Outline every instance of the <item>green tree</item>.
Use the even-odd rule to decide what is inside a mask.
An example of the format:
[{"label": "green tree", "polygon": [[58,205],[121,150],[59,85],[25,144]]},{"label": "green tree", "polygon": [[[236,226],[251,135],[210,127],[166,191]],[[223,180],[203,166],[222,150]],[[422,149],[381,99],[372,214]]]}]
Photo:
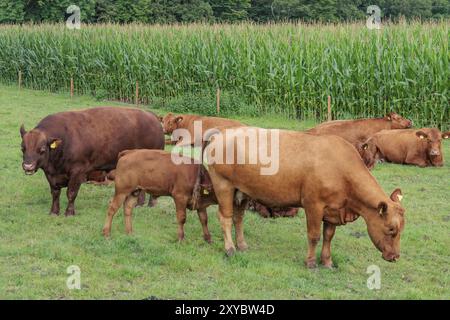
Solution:
[{"label": "green tree", "polygon": [[22,0],[0,0],[0,23],[19,23],[23,21],[24,19],[24,1]]},{"label": "green tree", "polygon": [[250,0],[209,0],[209,4],[210,4],[214,14],[214,16],[218,21],[231,22],[235,22],[240,20],[244,20],[248,18],[248,10],[251,6]]}]

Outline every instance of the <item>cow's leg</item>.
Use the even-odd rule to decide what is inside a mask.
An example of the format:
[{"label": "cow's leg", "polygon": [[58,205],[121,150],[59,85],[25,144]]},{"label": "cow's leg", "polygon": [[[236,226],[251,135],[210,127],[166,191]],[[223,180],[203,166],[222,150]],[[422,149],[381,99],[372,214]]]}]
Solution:
[{"label": "cow's leg", "polygon": [[148,202],[148,207],[155,207],[157,204],[157,197],[156,197],[152,195],[151,195]]},{"label": "cow's leg", "polygon": [[208,218],[206,209],[199,209],[201,210],[197,210],[197,211],[199,218],[200,221],[202,225],[203,233],[204,240],[208,242],[209,243],[211,243],[211,236],[207,225],[208,221]]},{"label": "cow's leg", "polygon": [[184,230],[184,225],[186,221],[186,209],[188,201],[188,199],[184,197],[176,197],[178,198],[174,198],[176,209],[176,215],[177,219],[178,227],[177,231],[178,239],[180,242],[184,240],[184,235],[185,237]]},{"label": "cow's leg", "polygon": [[233,214],[233,209],[234,195],[235,191],[232,186],[219,186],[215,191],[218,200],[219,206],[219,218],[221,226],[223,232],[224,242],[225,249],[227,256],[231,256],[236,252],[235,246],[233,242],[232,236]]},{"label": "cow's leg", "polygon": [[136,204],[137,207],[143,206],[145,203],[145,194],[146,194],[144,190],[141,190],[138,195],[138,198]]},{"label": "cow's leg", "polygon": [[333,266],[332,260],[331,257],[331,241],[335,233],[336,227],[335,225],[330,224],[326,222],[323,222],[323,240],[321,256],[321,261],[322,265],[328,268],[332,268]]},{"label": "cow's leg", "polygon": [[242,204],[238,206],[235,206],[234,211],[233,220],[235,228],[235,232],[237,248],[241,251],[245,251],[248,247],[244,237],[243,226],[243,218],[245,213],[246,201],[245,204]]},{"label": "cow's leg", "polygon": [[[132,232],[132,211],[138,201],[139,197],[142,192],[142,190],[138,196],[136,196],[132,194],[127,197],[124,204],[124,214],[125,230],[127,234],[131,234]],[[145,191],[144,193],[144,199],[145,197]]]},{"label": "cow's leg", "polygon": [[308,268],[313,268],[317,267],[315,254],[317,245],[320,240],[322,220],[323,218],[323,206],[318,203],[305,206],[305,210],[307,222],[308,251],[305,263]]},{"label": "cow's leg", "polygon": [[60,211],[60,200],[61,188],[55,187],[56,186],[51,186],[52,201],[52,205],[50,213],[52,215],[59,215]]},{"label": "cow's leg", "polygon": [[107,213],[105,223],[103,230],[103,234],[106,238],[110,236],[111,227],[113,218],[115,214],[118,210],[128,195],[123,193],[117,193],[117,191],[115,195],[113,198],[110,203]]},{"label": "cow's leg", "polygon": [[74,203],[81,185],[86,179],[86,178],[85,174],[75,174],[70,177],[68,185],[67,190],[68,205],[65,212],[65,216],[71,216],[75,215],[75,210]]}]

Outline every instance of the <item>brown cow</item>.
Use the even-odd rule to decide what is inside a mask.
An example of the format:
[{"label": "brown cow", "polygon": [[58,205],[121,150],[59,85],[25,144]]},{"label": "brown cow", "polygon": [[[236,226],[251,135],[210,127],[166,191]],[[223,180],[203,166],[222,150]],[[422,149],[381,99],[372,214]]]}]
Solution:
[{"label": "brown cow", "polygon": [[367,141],[363,146],[362,157],[366,159],[372,158],[375,161],[379,159],[395,163],[416,165],[421,167],[432,166],[443,166],[444,162],[441,144],[442,140],[446,139],[450,136],[450,132],[441,133],[439,129],[435,128],[421,128],[423,129],[388,130],[384,130],[376,134]]},{"label": "brown cow", "polygon": [[[168,113],[162,120],[163,129],[165,134],[172,134],[174,130],[179,129],[184,129],[188,130],[192,139],[194,139],[194,121],[201,121],[202,126],[202,130],[201,134],[205,134],[207,130],[224,126],[242,126],[243,124],[236,120],[224,118],[216,117],[200,116],[196,115],[184,114],[176,115],[172,113]],[[195,141],[191,141],[189,142],[183,142],[183,144],[191,144]],[[177,143],[181,143],[180,139]]]},{"label": "brown cow", "polygon": [[[211,237],[207,225],[207,207],[218,202],[217,201],[207,172],[201,164],[176,164],[172,161],[171,153],[158,150],[128,150],[120,153],[115,176],[115,194],[108,209],[103,234],[109,238],[113,216],[124,202],[125,227],[128,234],[132,232],[132,210],[138,199],[139,191],[145,191],[154,197],[165,196],[170,196],[174,199],[178,224],[178,241],[184,240],[184,226],[186,219],[186,208],[197,211],[203,230],[204,239],[211,243]],[[200,188],[198,197],[193,193],[199,174],[201,178],[198,184]],[[192,159],[183,158],[188,162]]]},{"label": "brown cow", "polygon": [[68,204],[65,216],[75,215],[74,203],[81,184],[87,180],[87,175],[95,171],[110,171],[116,167],[118,153],[126,149],[164,149],[164,137],[161,125],[153,113],[133,108],[109,107],[98,107],[96,108],[77,111],[62,112],[47,116],[32,130],[28,132],[21,125],[20,132],[22,137],[23,169],[27,175],[33,174],[39,169],[43,170],[50,185],[53,202],[50,213],[58,215],[60,210],[59,203],[61,188],[67,187]]},{"label": "brown cow", "polygon": [[[243,231],[243,220],[244,210],[233,208],[233,198],[237,190],[249,197],[269,207],[304,207],[307,222],[308,250],[306,261],[308,267],[316,267],[315,250],[320,238],[321,226],[323,221],[323,242],[321,260],[326,267],[332,266],[330,245],[337,225],[345,224],[362,216],[366,222],[370,238],[376,247],[382,252],[382,256],[385,260],[394,261],[400,257],[400,235],[404,227],[404,210],[400,204],[401,192],[398,188],[388,197],[366,167],[354,147],[342,138],[335,136],[318,136],[298,132],[281,130],[268,130],[272,136],[279,132],[279,143],[269,142],[266,150],[273,154],[278,146],[279,153],[277,170],[274,174],[261,174],[263,168],[268,166],[258,158],[256,164],[229,164],[217,162],[211,163],[217,153],[229,157],[226,150],[233,150],[246,158],[251,155],[249,144],[239,144],[233,135],[226,134],[222,128],[218,134],[214,134],[205,150],[210,175],[219,205],[219,213],[221,225],[224,234],[225,250],[229,256],[235,252],[231,231],[234,222],[236,234],[237,248],[244,251],[247,247]],[[241,127],[239,137],[252,136],[252,130],[261,135],[262,128]],[[265,140],[258,139],[256,150],[264,149],[260,142]],[[222,137],[225,142],[221,145]]]},{"label": "brown cow", "polygon": [[299,209],[300,208],[272,208],[265,206],[262,204],[254,200],[249,200],[248,207],[248,209],[252,211],[256,211],[258,214],[264,218],[268,218],[289,217],[293,217],[297,216]]},{"label": "brown cow", "polygon": [[412,125],[412,121],[404,118],[394,112],[392,112],[381,118],[375,118],[351,120],[338,120],[326,122],[306,131],[308,133],[322,135],[336,135],[341,137],[353,144],[356,148],[376,133],[382,130],[389,129],[401,129],[410,128]]}]

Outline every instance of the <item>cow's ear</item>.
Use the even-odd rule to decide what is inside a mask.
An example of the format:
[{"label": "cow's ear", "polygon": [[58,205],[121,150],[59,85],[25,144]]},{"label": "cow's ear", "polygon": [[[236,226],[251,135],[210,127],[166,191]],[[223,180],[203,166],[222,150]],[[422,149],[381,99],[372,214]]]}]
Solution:
[{"label": "cow's ear", "polygon": [[403,197],[401,189],[397,188],[398,189],[395,189],[392,193],[390,197],[392,201],[397,202],[401,202],[401,201]]},{"label": "cow's ear", "polygon": [[386,120],[391,121],[392,119],[393,114],[394,116],[394,112],[391,112],[387,114],[386,113],[385,118]]},{"label": "cow's ear", "polygon": [[378,204],[377,210],[380,216],[382,216],[386,214],[387,212],[388,207],[386,202],[382,201]]},{"label": "cow's ear", "polygon": [[52,149],[56,149],[61,145],[62,141],[61,139],[57,138],[49,138],[48,140],[48,144],[51,150]]},{"label": "cow's ear", "polygon": [[425,132],[421,131],[417,131],[416,134],[416,136],[420,139],[426,139],[428,136]]},{"label": "cow's ear", "polygon": [[448,139],[450,136],[450,131],[443,133],[442,134],[442,139]]},{"label": "cow's ear", "polygon": [[22,139],[23,137],[26,133],[26,131],[23,123],[20,128],[20,132]]},{"label": "cow's ear", "polygon": [[177,124],[181,122],[183,120],[183,116],[177,116],[175,119],[175,123],[177,123]]}]

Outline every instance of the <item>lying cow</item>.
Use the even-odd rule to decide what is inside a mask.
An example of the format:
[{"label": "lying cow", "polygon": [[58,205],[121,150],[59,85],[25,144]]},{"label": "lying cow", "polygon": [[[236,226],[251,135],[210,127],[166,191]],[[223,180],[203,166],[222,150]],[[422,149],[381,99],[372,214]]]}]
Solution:
[{"label": "lying cow", "polygon": [[[112,220],[119,207],[124,204],[125,225],[127,234],[132,233],[132,210],[138,200],[139,192],[144,191],[153,197],[170,196],[174,199],[178,224],[178,241],[184,240],[184,226],[186,219],[186,208],[197,211],[203,230],[203,236],[206,241],[211,242],[211,237],[207,225],[207,207],[218,202],[217,201],[207,172],[201,164],[175,164],[172,160],[170,153],[158,150],[128,150],[120,153],[114,179],[115,183],[115,194],[109,206],[103,231],[105,238],[110,236]],[[196,196],[195,191],[196,184],[200,187]]]},{"label": "lying cow", "polygon": [[[223,230],[226,254],[231,255],[236,251],[232,236],[232,224],[234,223],[236,234],[237,248],[244,251],[247,247],[243,231],[243,210],[233,208],[233,201],[237,190],[249,197],[269,207],[304,207],[307,224],[308,250],[306,261],[308,267],[316,267],[316,257],[315,250],[321,235],[321,226],[323,222],[323,242],[321,258],[322,264],[327,267],[332,267],[330,244],[335,232],[336,226],[345,224],[362,216],[366,222],[370,238],[385,260],[394,261],[400,257],[400,235],[404,227],[404,210],[400,204],[401,192],[398,188],[388,197],[363,163],[356,149],[342,138],[335,136],[319,136],[284,130],[267,130],[249,127],[234,128],[239,131],[238,137],[252,136],[255,132],[261,136],[265,132],[271,136],[279,132],[279,143],[273,144],[265,139],[258,139],[256,150],[266,149],[271,154],[278,148],[279,157],[273,160],[278,162],[278,170],[273,174],[261,174],[261,169],[267,167],[267,163],[258,158],[255,164],[226,164],[224,160],[220,163],[216,157],[219,153],[229,158],[226,150],[236,150],[237,154],[251,156],[249,144],[236,144],[235,136],[222,128],[218,134],[213,135],[205,150],[209,172],[218,201],[220,222]],[[260,141],[268,142],[267,149]]]},{"label": "lying cow", "polygon": [[373,135],[381,130],[402,129],[410,128],[412,125],[412,121],[404,118],[394,112],[392,112],[381,118],[375,118],[351,120],[338,120],[326,122],[306,131],[308,133],[320,135],[336,135],[345,139],[356,147],[363,143]]},{"label": "lying cow", "polygon": [[164,137],[161,125],[153,113],[131,108],[109,107],[99,107],[85,110],[62,112],[47,116],[32,130],[28,132],[21,125],[20,132],[22,139],[23,169],[27,175],[33,174],[39,169],[43,170],[49,183],[53,200],[50,213],[58,215],[60,210],[59,201],[61,188],[67,187],[68,206],[65,212],[66,216],[75,215],[74,203],[81,184],[87,180],[87,175],[95,171],[110,171],[116,167],[118,152],[128,149],[164,149]]},{"label": "lying cow", "polygon": [[421,167],[432,166],[443,166],[444,162],[441,144],[442,140],[449,138],[450,132],[441,133],[439,129],[435,128],[423,128],[418,130],[413,129],[397,130],[384,130],[376,134],[367,141],[362,147],[362,157],[367,160],[374,162],[378,160],[382,160],[395,163],[416,165]]},{"label": "lying cow", "polygon": [[270,208],[256,201],[252,200],[250,200],[248,204],[248,209],[256,212],[261,216],[264,218],[268,218],[289,217],[295,217],[298,213],[299,209],[290,207],[291,208]]},{"label": "lying cow", "polygon": [[[244,125],[239,121],[225,118],[216,117],[212,117],[184,114],[186,115],[176,115],[172,113],[168,113],[162,120],[163,129],[165,134],[171,134],[177,129],[187,129],[191,137],[191,142],[183,142],[183,144],[190,144],[194,143],[194,122],[201,122],[202,128],[201,135],[205,134],[207,130],[224,126],[240,126]],[[181,143],[181,141],[177,141],[177,143]]]}]

